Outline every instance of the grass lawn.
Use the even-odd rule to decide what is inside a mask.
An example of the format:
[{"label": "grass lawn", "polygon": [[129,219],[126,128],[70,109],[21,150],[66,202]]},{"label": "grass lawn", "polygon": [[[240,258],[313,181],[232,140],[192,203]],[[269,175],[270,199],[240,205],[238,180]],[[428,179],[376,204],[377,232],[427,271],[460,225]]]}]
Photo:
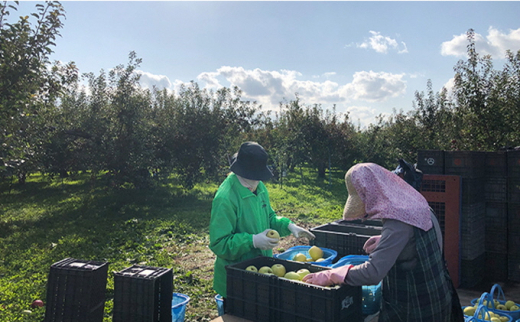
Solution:
[{"label": "grass lawn", "polygon": [[[220,183],[207,183],[186,191],[174,184],[175,180],[158,188],[148,190],[106,189],[99,181],[93,188],[86,175],[79,175],[75,178],[55,180],[33,174],[23,186],[15,185],[10,189],[7,183],[0,183],[0,321],[43,321],[45,308],[32,309],[30,305],[33,300],[40,299],[45,302],[47,278],[50,266],[54,263],[68,257],[85,260],[109,261],[105,321],[112,321],[114,286],[113,273],[135,264],[172,268],[174,275],[174,291],[186,294],[191,298],[186,311],[186,321],[208,321],[218,316],[212,286],[214,256],[209,249],[209,233],[208,229],[212,199]],[[284,178],[282,183],[266,182],[271,196],[271,203],[278,215],[288,217],[301,226],[309,228],[339,219],[347,196],[344,180],[344,172],[335,170],[330,178],[319,180],[313,171],[298,169]],[[292,236],[282,239],[278,252],[295,245],[307,244],[306,240],[299,241]]]}]

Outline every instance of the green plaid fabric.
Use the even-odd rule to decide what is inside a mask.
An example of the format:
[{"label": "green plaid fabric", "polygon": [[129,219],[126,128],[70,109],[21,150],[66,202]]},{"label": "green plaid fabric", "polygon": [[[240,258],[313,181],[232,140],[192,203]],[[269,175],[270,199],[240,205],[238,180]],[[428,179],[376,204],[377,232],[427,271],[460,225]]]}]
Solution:
[{"label": "green plaid fabric", "polygon": [[445,266],[434,228],[426,232],[418,228],[414,228],[414,233],[418,258],[415,268],[407,271],[399,268],[399,263],[395,264],[383,281],[382,294],[383,298],[379,321],[388,321],[392,322],[403,321],[412,322],[427,321],[438,321],[445,322],[450,321],[451,307],[450,277]]}]

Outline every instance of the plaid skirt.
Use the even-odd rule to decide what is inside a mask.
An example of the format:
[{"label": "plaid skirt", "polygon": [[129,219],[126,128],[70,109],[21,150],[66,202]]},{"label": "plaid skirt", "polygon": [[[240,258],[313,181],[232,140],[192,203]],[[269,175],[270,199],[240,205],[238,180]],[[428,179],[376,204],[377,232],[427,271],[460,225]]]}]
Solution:
[{"label": "plaid skirt", "polygon": [[395,264],[384,279],[382,289],[382,303],[379,321],[389,321],[393,322],[404,321],[411,322],[430,321],[445,322],[450,321],[452,296],[451,292],[451,279],[447,270],[437,239],[434,227],[426,232],[418,228],[414,228],[414,234],[418,259],[415,268],[408,270],[400,269],[399,262]]}]

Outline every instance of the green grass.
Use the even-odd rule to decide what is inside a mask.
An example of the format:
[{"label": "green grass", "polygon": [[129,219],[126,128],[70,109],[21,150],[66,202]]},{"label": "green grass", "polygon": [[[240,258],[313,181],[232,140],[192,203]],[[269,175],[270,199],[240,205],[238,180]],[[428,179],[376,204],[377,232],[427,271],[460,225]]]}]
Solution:
[{"label": "green grass", "polygon": [[[135,264],[172,268],[174,273],[174,290],[189,295],[191,299],[186,314],[186,321],[208,321],[217,316],[211,277],[211,266],[197,264],[197,256],[204,258],[212,265],[213,256],[208,250],[208,229],[212,198],[220,183],[199,185],[187,192],[172,182],[161,187],[148,190],[114,190],[103,187],[99,181],[93,188],[86,175],[71,179],[53,181],[39,175],[32,175],[24,186],[14,185],[11,190],[4,182],[0,187],[0,321],[43,321],[45,308],[30,309],[30,303],[37,298],[45,302],[47,278],[50,266],[57,261],[69,257],[86,260],[109,261],[105,321],[111,321],[113,302],[113,273]],[[316,174],[304,168],[303,177],[299,169],[283,179],[283,184],[268,182],[272,205],[278,215],[290,218],[297,223],[308,227],[340,219],[347,195],[342,172],[333,172],[331,181],[316,179]]]}]

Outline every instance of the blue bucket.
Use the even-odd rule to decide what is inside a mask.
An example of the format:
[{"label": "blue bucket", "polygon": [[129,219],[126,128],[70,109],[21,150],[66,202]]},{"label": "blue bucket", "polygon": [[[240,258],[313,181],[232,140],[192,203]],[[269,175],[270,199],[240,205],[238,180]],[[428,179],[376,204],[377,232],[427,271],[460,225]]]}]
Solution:
[{"label": "blue bucket", "polygon": [[[273,255],[273,257],[285,260],[293,260],[294,256],[299,253],[303,254],[308,258],[310,258],[308,251],[312,246],[295,246],[288,249],[282,253]],[[329,266],[332,262],[337,256],[337,251],[331,249],[320,247],[321,250],[322,248],[324,261],[318,262],[307,262],[315,265],[325,266]]]},{"label": "blue bucket", "polygon": [[172,322],[184,322],[184,321],[186,306],[190,299],[190,297],[184,294],[178,293],[173,293],[172,302]]},{"label": "blue bucket", "polygon": [[224,311],[224,307],[222,295],[218,294],[215,296],[215,300],[217,305],[218,315],[221,316],[225,314]]}]

